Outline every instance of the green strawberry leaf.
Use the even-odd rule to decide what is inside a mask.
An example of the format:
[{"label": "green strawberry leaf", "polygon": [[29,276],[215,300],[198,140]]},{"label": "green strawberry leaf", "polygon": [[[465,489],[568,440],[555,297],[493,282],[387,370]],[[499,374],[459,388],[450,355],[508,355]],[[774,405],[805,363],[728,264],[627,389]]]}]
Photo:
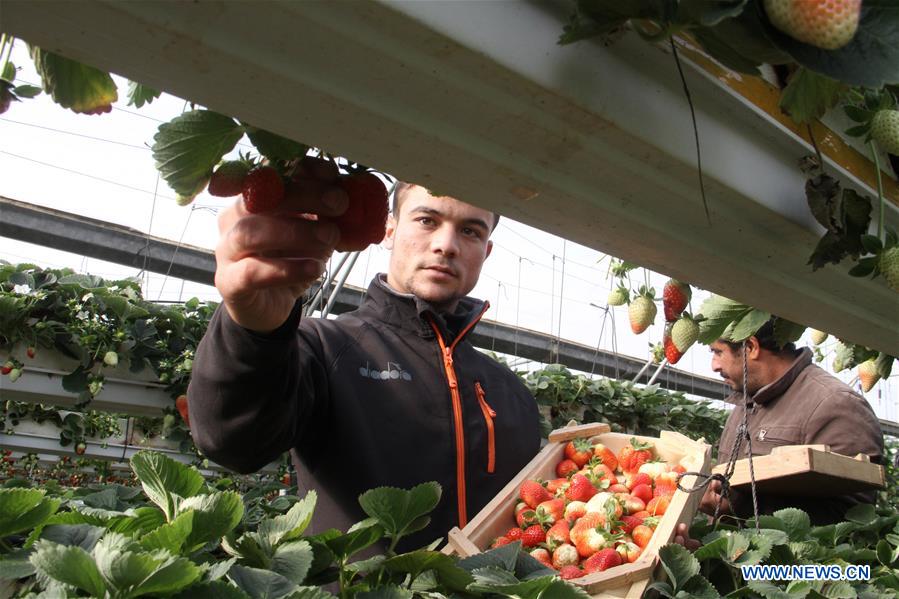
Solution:
[{"label": "green strawberry leaf", "polygon": [[689,23],[696,24],[706,27],[714,27],[724,20],[740,15],[744,10],[748,0],[724,0],[716,2],[709,2],[705,0],[680,0],[677,4],[677,21],[681,23]]},{"label": "green strawberry leaf", "polygon": [[20,488],[10,488],[8,489],[0,489],[0,539],[10,535],[37,527],[55,513],[59,506],[59,500],[46,498],[44,490]]},{"label": "green strawberry leaf", "polygon": [[752,309],[741,317],[734,325],[730,333],[730,340],[733,342],[740,342],[752,336],[765,324],[770,320],[771,314],[762,310]]},{"label": "green strawberry leaf", "polygon": [[163,178],[182,200],[189,201],[204,189],[216,165],[221,161],[222,157],[233,149],[244,133],[244,128],[230,117],[206,110],[195,110],[185,113],[159,126],[152,149],[157,168]]},{"label": "green strawberry leaf", "polygon": [[142,547],[149,551],[164,549],[173,554],[181,554],[184,546],[191,533],[195,512],[189,511],[180,514],[169,523],[165,523],[141,537],[139,541]]},{"label": "green strawberry leaf", "polygon": [[267,131],[253,127],[245,123],[242,123],[250,140],[259,152],[262,155],[271,160],[283,160],[285,161],[304,156],[310,148],[307,145],[288,139]]},{"label": "green strawberry leaf", "polygon": [[3,69],[0,73],[0,78],[9,82],[13,82],[15,78],[16,74],[16,67],[12,61],[8,61],[5,65]]},{"label": "green strawberry leaf", "polygon": [[414,595],[412,591],[392,584],[377,587],[369,591],[362,591],[354,595],[357,599],[414,599]]},{"label": "green strawberry leaf", "polygon": [[240,523],[244,511],[242,497],[233,491],[227,491],[214,493],[207,495],[197,495],[183,499],[178,507],[178,514],[191,510],[194,514],[190,535],[186,542],[184,553],[191,553],[197,550],[207,543],[221,538],[233,529]]},{"label": "green strawberry leaf", "polygon": [[137,453],[130,460],[131,467],[140,480],[145,493],[154,503],[162,509],[166,516],[166,520],[170,522],[177,515],[177,504],[180,499],[194,496],[205,486],[205,482],[201,474],[194,468],[180,463],[157,452],[143,450]]},{"label": "green strawberry leaf", "polygon": [[325,542],[328,547],[335,555],[337,559],[341,561],[370,546],[382,539],[384,535],[384,531],[383,527],[372,522],[369,526],[358,528],[336,538],[327,539]]},{"label": "green strawberry leaf", "polygon": [[15,86],[12,91],[15,95],[20,98],[33,98],[40,94],[43,90],[39,87],[25,84],[26,85]]},{"label": "green strawberry leaf", "polygon": [[96,544],[106,531],[106,528],[99,526],[94,526],[87,524],[58,524],[45,526],[40,537],[44,540],[51,541],[64,546],[78,546],[88,552],[92,551]]},{"label": "green strawberry leaf", "polygon": [[684,546],[674,543],[670,543],[659,548],[659,556],[666,573],[673,586],[677,590],[682,589],[688,580],[699,573],[700,567],[699,561]]},{"label": "green strawberry leaf", "polygon": [[201,584],[193,585],[172,596],[171,599],[250,599],[250,596],[238,588],[221,580],[214,580]]},{"label": "green strawberry leaf", "polygon": [[874,521],[877,516],[874,506],[869,504],[859,504],[854,506],[847,511],[845,516],[846,520],[852,523],[863,524],[868,524]]},{"label": "green strawberry leaf", "polygon": [[134,81],[129,81],[128,88],[128,105],[140,108],[158,98],[161,94],[161,92]]},{"label": "green strawberry leaf", "polygon": [[40,574],[58,582],[76,587],[96,597],[105,597],[107,592],[107,586],[92,556],[82,548],[77,546],[66,547],[49,541],[41,540],[35,544],[35,552],[30,558],[32,564]]},{"label": "green strawberry leaf", "polygon": [[851,137],[865,137],[868,135],[870,128],[868,125],[858,125],[845,130],[845,134]]},{"label": "green strawberry leaf", "polygon": [[110,532],[98,543],[93,552],[97,567],[110,588],[110,595],[134,597],[147,594],[165,595],[176,592],[192,584],[200,578],[204,570],[186,558],[175,556],[164,550],[149,552],[142,551],[138,542],[119,534]]},{"label": "green strawberry leaf", "polygon": [[380,487],[363,493],[359,498],[359,504],[368,516],[374,518],[382,525],[389,537],[400,537],[407,533],[413,524],[420,525],[420,518],[430,513],[437,505],[441,496],[441,486],[435,482],[430,482],[419,485],[409,490],[400,489],[391,487]]},{"label": "green strawberry leaf", "polygon": [[416,551],[391,558],[384,562],[385,568],[391,571],[409,574],[414,578],[425,571],[430,570],[434,571],[441,582],[449,589],[455,592],[462,592],[475,580],[468,572],[457,565],[455,559],[440,552],[434,551]]},{"label": "green strawberry leaf", "polygon": [[798,123],[807,123],[819,118],[837,103],[844,85],[835,80],[804,68],[799,68],[790,78],[786,87],[781,94],[780,105],[781,110],[788,114]]},{"label": "green strawberry leaf", "polygon": [[81,114],[98,114],[110,111],[114,102],[118,99],[117,88],[111,76],[107,73],[51,52],[47,52],[36,46],[31,46],[31,55],[36,69],[41,78],[43,90],[59,105]]},{"label": "green strawberry leaf", "polygon": [[801,325],[779,317],[774,320],[774,340],[778,347],[783,347],[789,343],[793,343],[799,340],[807,329],[806,325]]},{"label": "green strawberry leaf", "polygon": [[896,358],[881,352],[878,355],[875,362],[875,366],[878,374],[880,375],[881,379],[885,380],[890,377],[893,363],[896,359]]},{"label": "green strawberry leaf", "polygon": [[696,575],[689,579],[682,588],[682,593],[677,596],[685,596],[694,599],[716,599],[721,596],[715,587],[705,578],[701,575]]},{"label": "green strawberry leaf", "polygon": [[471,573],[478,569],[490,567],[499,568],[511,572],[515,570],[518,559],[522,546],[520,540],[500,547],[465,558],[459,561],[457,565],[461,568]]},{"label": "green strawberry leaf", "polygon": [[269,544],[273,547],[277,546],[279,542],[292,540],[301,536],[308,526],[312,518],[318,495],[313,491],[309,491],[303,499],[295,503],[287,513],[261,522],[257,529],[258,534],[266,538]]},{"label": "green strawberry leaf", "polygon": [[314,553],[311,545],[305,541],[291,541],[278,546],[273,555],[270,569],[296,584],[302,584],[310,570],[314,560]]},{"label": "green strawberry leaf", "polygon": [[808,538],[811,528],[810,517],[803,511],[796,508],[786,508],[781,510],[774,512],[773,516],[777,518],[783,522],[785,531],[789,536],[790,540],[795,542],[804,541]]},{"label": "green strawberry leaf", "polygon": [[228,571],[228,578],[236,585],[253,599],[266,599],[286,596],[297,590],[297,585],[280,574],[266,570],[235,565]]},{"label": "green strawberry leaf", "polygon": [[35,567],[29,560],[32,553],[30,550],[17,550],[0,556],[0,580],[12,581],[30,576],[35,573]]},{"label": "green strawberry leaf", "polygon": [[883,565],[889,567],[894,562],[893,549],[885,539],[881,539],[876,546],[876,553],[878,561]]},{"label": "green strawberry leaf", "polygon": [[848,274],[853,277],[866,277],[874,272],[877,267],[878,263],[877,257],[870,257],[862,259],[853,267],[848,271]]},{"label": "green strawberry leaf", "polygon": [[728,37],[727,27],[716,27],[714,28],[698,28],[692,31],[694,37],[707,52],[719,62],[730,69],[742,73],[758,76],[759,72],[758,67],[760,63],[743,55],[740,51],[731,44],[732,39]]},{"label": "green strawberry leaf", "polygon": [[297,590],[283,599],[336,599],[335,596],[321,588],[312,586],[305,586],[303,587],[299,587]]},{"label": "green strawberry leaf", "polygon": [[862,245],[867,252],[873,254],[877,254],[882,250],[883,246],[882,242],[877,236],[868,234],[861,235],[861,241]]},{"label": "green strawberry leaf", "polygon": [[752,309],[745,305],[717,295],[712,295],[702,303],[700,312],[704,319],[700,324],[700,342],[707,345],[716,341],[720,338],[731,323],[742,317]]},{"label": "green strawberry leaf", "polygon": [[843,106],[844,113],[852,120],[859,123],[868,123],[873,117],[876,112],[869,110],[851,104],[847,104]]},{"label": "green strawberry leaf", "polygon": [[765,34],[774,45],[790,55],[801,65],[816,72],[850,85],[879,89],[885,84],[899,82],[899,48],[895,33],[899,27],[899,11],[895,10],[895,0],[866,0],[862,4],[860,22],[854,38],[845,46],[836,50],[825,50],[800,42],[781,32],[771,25],[764,13],[761,2],[757,2],[757,10],[761,13]]}]

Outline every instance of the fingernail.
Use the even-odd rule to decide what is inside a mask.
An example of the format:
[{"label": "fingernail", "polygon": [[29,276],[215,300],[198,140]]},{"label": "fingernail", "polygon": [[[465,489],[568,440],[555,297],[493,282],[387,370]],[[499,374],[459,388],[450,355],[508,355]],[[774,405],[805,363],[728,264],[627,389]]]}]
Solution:
[{"label": "fingernail", "polygon": [[346,194],[342,189],[332,188],[325,192],[322,197],[322,201],[328,208],[336,213],[341,213],[345,210],[348,203],[348,199]]},{"label": "fingernail", "polygon": [[335,224],[324,221],[318,221],[315,227],[315,235],[321,242],[327,245],[333,245],[338,240],[339,231]]}]

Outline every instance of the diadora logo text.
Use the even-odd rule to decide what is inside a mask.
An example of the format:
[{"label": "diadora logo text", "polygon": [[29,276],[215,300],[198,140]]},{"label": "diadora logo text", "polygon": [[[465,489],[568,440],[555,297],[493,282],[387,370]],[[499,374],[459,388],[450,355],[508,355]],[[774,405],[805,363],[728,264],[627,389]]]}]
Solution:
[{"label": "diadora logo text", "polygon": [[404,370],[399,363],[391,362],[387,362],[386,369],[381,369],[376,365],[372,367],[368,361],[366,365],[359,368],[359,374],[364,377],[376,380],[400,380],[411,381],[413,377],[409,372]]}]

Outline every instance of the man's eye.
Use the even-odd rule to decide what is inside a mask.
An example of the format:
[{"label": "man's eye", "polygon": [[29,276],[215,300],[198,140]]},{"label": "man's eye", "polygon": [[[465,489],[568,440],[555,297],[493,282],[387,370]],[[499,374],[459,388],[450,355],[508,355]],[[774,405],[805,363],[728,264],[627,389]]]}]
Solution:
[{"label": "man's eye", "polygon": [[428,217],[422,217],[418,219],[418,222],[423,225],[430,226],[434,224],[435,224],[435,222],[432,218]]},{"label": "man's eye", "polygon": [[471,236],[479,238],[481,237],[481,234],[479,230],[471,228],[464,228],[462,232],[463,232],[463,234],[467,236]]}]

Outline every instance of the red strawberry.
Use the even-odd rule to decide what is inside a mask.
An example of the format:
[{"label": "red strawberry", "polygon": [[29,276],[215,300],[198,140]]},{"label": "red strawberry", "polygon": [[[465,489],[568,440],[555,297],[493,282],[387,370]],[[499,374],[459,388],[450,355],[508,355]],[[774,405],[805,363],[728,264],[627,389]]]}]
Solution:
[{"label": "red strawberry", "polygon": [[631,534],[634,529],[643,522],[643,519],[634,515],[623,515],[620,519],[621,524],[619,529],[625,534]]},{"label": "red strawberry", "polygon": [[565,501],[562,499],[550,499],[539,504],[535,510],[539,521],[548,524],[552,524],[564,518]]},{"label": "red strawberry", "polygon": [[778,29],[797,40],[816,47],[827,50],[839,49],[851,41],[859,25],[862,0],[764,0],[764,10],[772,24]]},{"label": "red strawberry", "polygon": [[565,519],[569,521],[575,521],[586,514],[586,503],[579,501],[572,501],[565,507]]},{"label": "red strawberry", "polygon": [[624,542],[618,545],[616,549],[621,557],[623,562],[632,563],[638,559],[642,552],[642,548],[631,542]]},{"label": "red strawberry", "polygon": [[546,533],[546,542],[552,547],[556,547],[562,544],[570,543],[570,527],[567,520],[563,519],[558,519],[550,528]]},{"label": "red strawberry", "polygon": [[596,488],[584,474],[574,474],[571,479],[571,485],[565,493],[566,498],[571,501],[577,501],[586,502],[598,492]]},{"label": "red strawberry", "polygon": [[579,469],[579,467],[576,463],[569,459],[564,459],[557,464],[556,468],[556,472],[557,476],[561,477],[566,478]]},{"label": "red strawberry", "polygon": [[650,501],[653,497],[653,490],[650,484],[642,483],[634,486],[631,491],[631,495],[640,499],[646,503]]},{"label": "red strawberry", "polygon": [[516,541],[521,540],[523,531],[520,527],[512,527],[504,536],[511,541]]},{"label": "red strawberry", "polygon": [[525,480],[520,487],[520,498],[532,509],[536,508],[540,503],[552,499],[552,497],[543,485],[536,481],[532,480]]},{"label": "red strawberry", "polygon": [[532,524],[537,522],[538,518],[536,513],[532,508],[527,508],[520,511],[516,514],[516,522],[519,527],[526,527]]},{"label": "red strawberry", "polygon": [[641,548],[645,548],[648,544],[654,531],[650,527],[640,524],[633,529],[631,535],[635,544]]},{"label": "red strawberry", "polygon": [[249,171],[249,164],[241,160],[223,162],[213,173],[209,181],[207,190],[210,195],[221,197],[229,197],[241,194],[243,190],[244,181]]},{"label": "red strawberry", "polygon": [[26,349],[26,353],[27,357],[32,359],[35,357],[36,353],[36,349],[32,346],[28,346]]},{"label": "red strawberry", "polygon": [[652,477],[647,473],[638,472],[634,476],[630,477],[629,481],[631,489],[634,489],[637,485],[644,484],[651,486],[653,482]]},{"label": "red strawberry", "polygon": [[618,461],[614,452],[603,444],[596,444],[594,447],[594,456],[598,458],[607,468],[614,472],[618,467]]},{"label": "red strawberry", "polygon": [[190,429],[190,424],[188,404],[188,399],[187,395],[183,394],[176,397],[176,408],[184,421]]},{"label": "red strawberry", "polygon": [[552,559],[550,554],[548,550],[542,547],[538,547],[531,550],[530,555],[542,564],[548,568],[552,568]]},{"label": "red strawberry", "polygon": [[646,510],[653,516],[660,516],[664,514],[670,503],[671,495],[661,495],[653,498],[646,506]]},{"label": "red strawberry", "polygon": [[618,458],[620,468],[625,472],[635,472],[639,469],[641,465],[652,459],[652,444],[645,442],[639,442],[636,438],[632,437],[629,445],[625,445],[619,452]]},{"label": "red strawberry", "polygon": [[653,491],[653,498],[664,496],[672,496],[677,490],[677,483],[667,479],[663,479],[660,476],[656,481]]},{"label": "red strawberry", "polygon": [[580,560],[579,555],[576,549],[573,545],[565,543],[558,546],[552,551],[552,567],[558,570],[566,566],[576,566]]},{"label": "red strawberry", "polygon": [[523,546],[528,547],[534,547],[542,543],[546,540],[546,534],[541,524],[534,524],[525,529],[522,534],[521,539]]},{"label": "red strawberry", "polygon": [[549,493],[554,496],[559,496],[560,490],[564,490],[564,488],[567,488],[568,482],[568,478],[558,478],[547,481],[546,488]]},{"label": "red strawberry", "polygon": [[613,547],[599,551],[591,556],[582,564],[585,572],[587,573],[600,572],[622,564],[622,559],[619,553]]},{"label": "red strawberry", "polygon": [[347,194],[349,201],[346,211],[334,219],[340,231],[341,237],[336,249],[343,252],[364,250],[368,245],[379,242],[384,238],[388,209],[388,194],[383,182],[374,174],[366,172],[338,178],[338,184]]},{"label": "red strawberry", "polygon": [[15,367],[15,364],[11,361],[7,361],[0,369],[0,374],[4,375],[8,375]]},{"label": "red strawberry", "polygon": [[247,211],[253,213],[258,213],[270,211],[279,206],[285,196],[285,186],[281,174],[274,168],[270,166],[258,166],[250,171],[245,177],[242,190],[244,205]]},{"label": "red strawberry", "polygon": [[505,537],[498,537],[490,544],[490,548],[492,549],[506,545],[513,542],[513,541]]},{"label": "red strawberry", "polygon": [[570,566],[563,566],[560,570],[559,575],[561,579],[568,580],[583,577],[586,573],[581,568],[575,565]]},{"label": "red strawberry", "polygon": [[566,458],[574,462],[580,468],[584,466],[593,456],[593,447],[587,439],[582,438],[578,438],[567,443],[564,449],[564,453]]},{"label": "red strawberry", "polygon": [[622,499],[624,509],[627,514],[633,514],[645,510],[646,506],[646,502],[638,497],[631,495],[625,495]]},{"label": "red strawberry", "polygon": [[74,450],[77,455],[83,455],[86,451],[87,446],[86,445],[83,441],[79,441],[75,446]]},{"label": "red strawberry", "polygon": [[673,340],[671,335],[672,325],[671,323],[666,323],[663,334],[663,343],[665,356],[669,364],[675,364],[682,358],[683,354],[677,347]]},{"label": "red strawberry", "polygon": [[669,279],[666,283],[663,289],[663,309],[666,321],[668,322],[676,320],[688,305],[691,298],[692,292],[690,286],[674,279]]}]

